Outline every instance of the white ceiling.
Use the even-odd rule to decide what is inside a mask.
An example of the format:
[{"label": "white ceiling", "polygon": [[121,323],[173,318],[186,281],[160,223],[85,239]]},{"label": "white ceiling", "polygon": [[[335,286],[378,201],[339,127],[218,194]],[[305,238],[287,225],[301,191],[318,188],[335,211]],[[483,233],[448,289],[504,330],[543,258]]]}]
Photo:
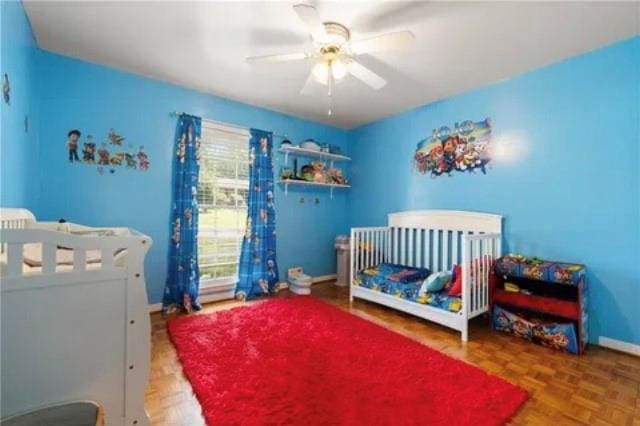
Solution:
[{"label": "white ceiling", "polygon": [[345,128],[350,128],[523,72],[627,38],[640,32],[640,3],[548,2],[527,3],[521,2],[405,2],[315,2],[323,20],[341,22],[349,27],[355,40],[388,32],[409,29],[416,35],[416,42],[409,49],[362,56],[360,61],[388,80],[388,86],[375,92],[349,75],[337,85],[334,96],[334,115],[327,117],[327,99],[322,85],[312,97],[299,94],[313,62],[249,64],[243,58],[252,55],[306,51],[312,47],[308,34],[291,7],[294,2],[50,2],[26,1],[25,6],[39,44],[43,49],[155,78],[213,94]]}]

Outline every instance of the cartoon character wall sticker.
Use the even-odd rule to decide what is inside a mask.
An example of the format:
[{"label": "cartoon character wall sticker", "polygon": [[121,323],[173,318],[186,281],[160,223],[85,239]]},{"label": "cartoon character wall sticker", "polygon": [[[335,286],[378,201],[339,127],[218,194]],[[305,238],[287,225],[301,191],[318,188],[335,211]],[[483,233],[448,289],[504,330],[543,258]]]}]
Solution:
[{"label": "cartoon character wall sticker", "polygon": [[87,164],[91,164],[95,163],[95,144],[91,135],[87,135],[87,141],[83,143],[83,151],[82,149],[83,157],[83,162]]},{"label": "cartoon character wall sticker", "polygon": [[[88,165],[98,165],[97,170],[100,175],[105,174],[105,165],[111,175],[115,173],[117,168],[125,168],[130,170],[147,171],[150,166],[150,161],[148,155],[144,150],[144,146],[140,145],[137,150],[131,142],[126,148],[122,146],[126,138],[111,128],[108,133],[104,142],[97,144],[92,135],[87,135],[85,139],[81,143],[82,132],[77,129],[73,129],[68,132],[66,146],[68,153],[68,159],[70,163],[82,163]],[[81,149],[82,157],[81,161],[77,149]]]},{"label": "cartoon character wall sticker", "polygon": [[10,84],[9,77],[7,73],[4,73],[3,78],[2,89],[4,102],[8,105],[10,105]]},{"label": "cartoon character wall sticker", "polygon": [[68,132],[67,146],[68,152],[68,158],[69,162],[75,162],[73,161],[80,162],[77,151],[78,147],[78,141],[81,135],[81,131],[74,129]]},{"label": "cartoon character wall sticker", "polygon": [[469,120],[459,123],[455,123],[454,128],[443,126],[433,130],[431,136],[419,142],[414,157],[414,165],[417,171],[422,174],[430,174],[433,178],[444,174],[451,176],[452,172],[470,172],[475,173],[478,169],[485,175],[487,166],[490,161],[489,146],[491,139],[491,120],[488,118],[482,121],[476,122]]}]

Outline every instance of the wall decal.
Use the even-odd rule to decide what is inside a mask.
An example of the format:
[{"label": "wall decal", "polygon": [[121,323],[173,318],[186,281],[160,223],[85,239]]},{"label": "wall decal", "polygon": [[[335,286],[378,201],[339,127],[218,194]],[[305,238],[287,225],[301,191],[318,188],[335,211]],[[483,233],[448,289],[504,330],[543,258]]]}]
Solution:
[{"label": "wall decal", "polygon": [[144,146],[139,146],[139,151],[137,155],[140,170],[144,170],[145,171],[149,169],[150,163],[147,155],[144,151]]},{"label": "wall decal", "polygon": [[123,141],[125,140],[125,137],[124,137],[119,134],[112,128],[111,128],[108,134],[108,137],[109,141],[112,145],[121,146]]},{"label": "wall decal", "polygon": [[[109,131],[105,141],[98,145],[94,140],[92,135],[87,135],[85,140],[80,143],[80,139],[82,135],[81,131],[77,129],[71,129],[67,135],[67,142],[68,160],[72,163],[76,162],[88,165],[97,165],[97,172],[102,175],[107,171],[111,174],[115,174],[117,166],[131,170],[148,171],[150,164],[149,158],[142,145],[136,151],[133,143],[129,143],[126,148],[122,148],[122,142],[126,139],[112,129]],[[78,148],[82,144],[82,161],[78,155]],[[110,146],[113,146],[114,151],[110,151]]]},{"label": "wall decal", "polygon": [[488,118],[482,121],[476,122],[469,120],[455,124],[453,129],[445,126],[433,130],[431,136],[419,142],[414,157],[414,164],[417,171],[422,174],[429,174],[432,178],[444,174],[451,176],[453,171],[475,173],[478,169],[485,175],[487,166],[490,161],[489,150],[489,145],[491,141],[491,120]]},{"label": "wall decal", "polygon": [[67,148],[68,152],[68,160],[73,163],[74,161],[78,162],[80,161],[78,155],[77,151],[78,147],[78,141],[82,133],[77,129],[73,129],[68,132]]},{"label": "wall decal", "polygon": [[83,143],[83,151],[82,149],[83,157],[83,162],[86,164],[95,164],[95,152],[96,148],[91,135],[87,135],[87,141]]},{"label": "wall decal", "polygon": [[4,102],[8,105],[10,105],[10,86],[9,77],[7,73],[4,73],[2,86],[3,96]]},{"label": "wall decal", "polygon": [[110,160],[109,151],[105,148],[105,144],[103,143],[101,148],[99,149],[98,150],[98,155],[99,157],[98,164],[103,165],[108,165],[110,164]]}]

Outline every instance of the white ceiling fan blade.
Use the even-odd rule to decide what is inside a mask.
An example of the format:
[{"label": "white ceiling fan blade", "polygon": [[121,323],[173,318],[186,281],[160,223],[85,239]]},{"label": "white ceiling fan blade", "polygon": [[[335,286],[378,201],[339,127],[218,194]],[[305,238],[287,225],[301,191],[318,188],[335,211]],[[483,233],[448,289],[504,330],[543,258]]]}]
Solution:
[{"label": "white ceiling fan blade", "polygon": [[328,38],[327,33],[318,12],[314,6],[306,4],[297,4],[293,6],[294,10],[302,21],[306,24],[308,30],[311,34],[314,41],[321,42]]},{"label": "white ceiling fan blade", "polygon": [[305,82],[305,83],[300,92],[303,95],[312,95],[314,91],[314,85],[316,84],[313,72],[310,72],[308,77]]},{"label": "white ceiling fan blade", "polygon": [[369,86],[376,90],[383,88],[387,84],[386,80],[381,77],[380,76],[361,64],[355,61],[352,61],[347,64],[347,69],[349,73]]},{"label": "white ceiling fan blade", "polygon": [[313,53],[306,53],[302,52],[300,53],[282,54],[268,55],[247,57],[245,61],[252,62],[285,62],[290,61],[303,60],[311,58],[315,56]]},{"label": "white ceiling fan blade", "polygon": [[351,50],[354,55],[362,54],[386,50],[399,49],[404,47],[413,42],[414,36],[412,32],[408,31],[401,31],[399,32],[390,33],[350,43]]}]

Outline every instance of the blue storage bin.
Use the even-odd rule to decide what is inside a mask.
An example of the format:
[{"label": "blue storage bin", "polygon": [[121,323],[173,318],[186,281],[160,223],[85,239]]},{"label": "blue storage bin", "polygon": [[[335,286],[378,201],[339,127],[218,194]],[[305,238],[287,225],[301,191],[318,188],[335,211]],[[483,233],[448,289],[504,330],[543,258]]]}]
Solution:
[{"label": "blue storage bin", "polygon": [[554,263],[549,272],[549,281],[560,283],[578,285],[582,279],[585,273],[585,269],[584,265],[567,263]]}]

